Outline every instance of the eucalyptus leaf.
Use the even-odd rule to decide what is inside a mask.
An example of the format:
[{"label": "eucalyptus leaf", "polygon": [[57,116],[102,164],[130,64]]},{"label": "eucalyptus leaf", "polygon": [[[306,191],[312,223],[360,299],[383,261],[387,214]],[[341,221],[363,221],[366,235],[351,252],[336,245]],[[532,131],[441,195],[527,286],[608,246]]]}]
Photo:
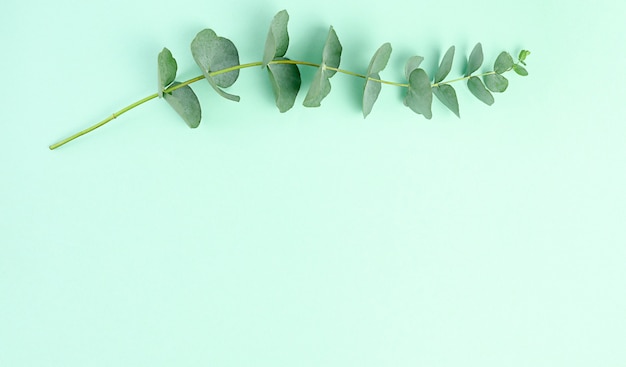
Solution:
[{"label": "eucalyptus leaf", "polygon": [[331,87],[329,79],[336,74],[336,70],[328,69],[327,66],[335,69],[339,67],[342,51],[342,47],[335,32],[333,27],[331,26],[329,30],[329,33],[322,52],[322,63],[316,72],[303,103],[304,107],[318,107],[321,105],[321,101],[330,93]]},{"label": "eucalyptus leaf", "polygon": [[329,94],[331,89],[331,85],[327,74],[328,70],[325,70],[321,67],[317,69],[317,70],[312,80],[311,84],[303,102],[304,107],[317,107],[321,106],[321,101]]},{"label": "eucalyptus leaf", "polygon": [[504,92],[508,86],[508,80],[503,76],[499,74],[489,74],[484,76],[484,81],[486,86],[490,91],[500,93]]},{"label": "eucalyptus leaf", "polygon": [[389,60],[392,50],[390,43],[386,43],[379,47],[379,48],[375,53],[371,60],[367,71],[367,75],[369,75],[381,72],[386,66]]},{"label": "eucalyptus leaf", "polygon": [[215,32],[210,29],[204,29],[196,35],[191,44],[191,51],[194,59],[201,69],[207,80],[212,78],[217,86],[224,88],[231,86],[237,80],[239,73],[238,69],[212,76],[209,74],[240,65],[238,52],[234,44],[226,38],[217,36]]},{"label": "eucalyptus leaf", "polygon": [[460,118],[460,114],[458,101],[456,91],[451,85],[447,84],[441,84],[436,87],[432,87],[433,94],[448,108]]},{"label": "eucalyptus leaf", "polygon": [[465,75],[466,77],[477,71],[481,66],[483,64],[484,58],[482,47],[481,43],[477,43],[474,48],[470,54],[468,61],[467,68]]},{"label": "eucalyptus leaf", "polygon": [[169,49],[163,47],[163,50],[159,53],[158,58],[158,91],[159,97],[163,97],[163,90],[168,86],[174,82],[176,75],[177,69],[177,65],[176,61],[173,57]]},{"label": "eucalyptus leaf", "polygon": [[412,71],[416,69],[420,66],[424,59],[423,57],[419,56],[413,56],[408,59],[408,60],[405,66],[405,75],[407,80],[408,80]]},{"label": "eucalyptus leaf", "polygon": [[[293,107],[296,98],[301,86],[301,76],[298,66],[294,64],[269,64],[267,70],[273,89],[277,106],[280,112],[285,112]],[[277,58],[277,60],[289,60],[285,58]]]},{"label": "eucalyptus leaf", "polygon": [[494,64],[494,71],[499,74],[501,74],[509,70],[513,67],[514,63],[513,59],[509,53],[507,52],[503,52],[502,51],[496,59],[496,60]]},{"label": "eucalyptus leaf", "polygon": [[447,51],[444,56],[441,62],[438,70],[435,77],[434,82],[438,83],[444,80],[451,70],[454,57],[455,50],[455,46],[451,46]]},{"label": "eucalyptus leaf", "polygon": [[423,69],[418,68],[412,71],[409,77],[409,85],[407,94],[405,100],[405,104],[415,112],[423,115],[428,119],[432,119],[432,90],[430,82],[430,79],[427,74]]},{"label": "eucalyptus leaf", "polygon": [[[164,98],[170,105],[183,119],[189,127],[194,128],[199,126],[201,119],[201,109],[200,104],[196,95],[188,84],[169,93],[164,93]],[[178,82],[174,82],[171,86],[175,86],[181,84]]]},{"label": "eucalyptus leaf", "polygon": [[519,75],[524,76],[528,76],[528,72],[523,66],[516,64],[513,66],[513,70]]},{"label": "eucalyptus leaf", "polygon": [[482,81],[477,76],[473,76],[469,78],[467,85],[470,91],[474,96],[483,102],[488,105],[493,105],[494,101],[493,95],[487,90]]},{"label": "eucalyptus leaf", "polygon": [[367,72],[367,76],[364,87],[363,98],[363,103],[362,105],[364,118],[371,113],[372,108],[378,97],[382,87],[380,82],[371,80],[371,79],[375,79],[379,80],[380,78],[379,72],[383,70],[386,66],[390,57],[392,50],[390,43],[385,43],[375,53],[370,62]]},{"label": "eucalyptus leaf", "polygon": [[[323,51],[322,64],[334,68],[338,68],[340,64],[342,50],[342,46],[339,41],[336,33],[333,27],[331,25],[329,32]],[[332,77],[336,72],[335,70],[327,70],[328,78]]]},{"label": "eucalyptus leaf", "polygon": [[[368,116],[371,112],[374,104],[379,96],[382,86],[380,82],[376,82],[369,79],[367,79],[364,88],[362,106],[363,114],[364,118]],[[375,73],[370,75],[370,77],[376,79],[380,79],[379,73]]]},{"label": "eucalyptus leaf", "polygon": [[217,85],[215,80],[210,77],[207,79],[209,83],[219,95],[223,97],[232,101],[238,102],[240,101],[240,97],[239,96],[228,93],[223,90]]},{"label": "eucalyptus leaf", "polygon": [[518,57],[519,61],[524,65],[526,65],[525,60],[527,57],[527,56],[531,54],[531,52],[527,50],[521,50]]},{"label": "eucalyptus leaf", "polygon": [[288,48],[289,42],[289,37],[287,28],[289,16],[286,10],[279,11],[273,19],[269,29],[264,51],[263,62],[263,67],[267,66],[267,64],[275,58],[284,56]]}]

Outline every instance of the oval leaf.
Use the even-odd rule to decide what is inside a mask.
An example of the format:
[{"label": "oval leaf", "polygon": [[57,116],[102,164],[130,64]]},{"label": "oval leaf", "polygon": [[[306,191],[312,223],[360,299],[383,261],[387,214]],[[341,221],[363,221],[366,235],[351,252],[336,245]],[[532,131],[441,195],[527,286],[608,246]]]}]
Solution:
[{"label": "oval leaf", "polygon": [[[391,54],[392,50],[390,43],[385,43],[376,51],[370,62],[367,73],[368,76],[379,73],[385,68],[387,64]],[[380,79],[378,77],[374,79]]]},{"label": "oval leaf", "polygon": [[415,112],[423,115],[428,119],[432,118],[432,90],[430,82],[430,79],[427,74],[423,69],[418,68],[411,72],[409,79],[409,85],[407,94],[405,100],[405,104]]},{"label": "oval leaf", "polygon": [[[190,87],[187,85],[168,93],[164,93],[164,98],[170,105],[183,119],[189,127],[195,128],[200,125],[201,117],[201,109],[200,104],[196,95]],[[175,86],[181,84],[178,82],[174,82],[171,86]]]},{"label": "oval leaf", "polygon": [[[382,87],[380,82],[373,81],[368,78],[365,83],[363,95],[363,103],[362,105],[364,118],[371,113],[372,108],[378,97],[380,93]],[[375,73],[368,76],[375,79],[380,79],[379,74]]]},{"label": "oval leaf", "polygon": [[513,67],[514,62],[512,56],[507,52],[504,52],[500,53],[496,60],[494,64],[494,70],[496,73],[501,74],[509,70]]},{"label": "oval leaf", "polygon": [[177,64],[170,51],[166,47],[158,54],[158,91],[159,97],[163,97],[163,90],[173,83],[175,79],[177,70]]},{"label": "oval leaf", "polygon": [[[341,55],[342,51],[342,46],[339,41],[335,31],[331,25],[329,32],[323,51],[323,55],[322,62],[323,66],[329,66],[333,68],[338,68],[340,64]],[[337,72],[333,70],[326,70],[326,75],[330,78]]]},{"label": "oval leaf", "polygon": [[364,118],[371,113],[372,108],[378,97],[382,87],[380,82],[371,80],[370,78],[379,80],[380,78],[379,72],[383,70],[386,66],[390,57],[392,50],[390,43],[385,43],[376,51],[370,62],[367,72],[367,76],[364,87],[363,96],[363,101],[362,105]]},{"label": "oval leaf", "polygon": [[323,49],[321,65],[316,72],[303,103],[304,106],[309,107],[318,107],[321,105],[321,101],[330,93],[331,85],[328,79],[335,75],[336,71],[334,70],[327,69],[327,66],[337,69],[341,60],[342,47],[335,32],[333,27],[331,26],[329,30],[329,33]]},{"label": "oval leaf", "polygon": [[229,40],[223,37],[218,37],[211,29],[205,29],[197,34],[191,44],[191,51],[194,59],[207,79],[212,78],[217,86],[224,88],[231,86],[237,80],[239,73],[238,69],[212,76],[209,74],[240,65],[238,52],[234,44]]},{"label": "oval leaf", "polygon": [[466,71],[465,76],[468,76],[475,72],[480,68],[482,64],[484,59],[482,47],[481,43],[477,43],[471,53],[469,57]]},{"label": "oval leaf", "polygon": [[407,80],[408,80],[412,71],[416,69],[420,66],[424,59],[423,57],[419,56],[413,56],[408,59],[408,60],[405,66],[405,75]]},{"label": "oval leaf", "polygon": [[527,56],[531,54],[531,52],[527,50],[521,50],[518,57],[519,61],[524,65],[526,65],[525,60],[527,57]]},{"label": "oval leaf", "polygon": [[483,102],[488,105],[493,105],[494,101],[493,95],[488,91],[482,82],[478,77],[474,76],[470,77],[467,84],[470,91],[474,96]]},{"label": "oval leaf", "polygon": [[484,81],[487,88],[493,92],[502,93],[507,89],[508,85],[508,80],[503,76],[499,74],[489,74],[484,76]]},{"label": "oval leaf", "polygon": [[523,66],[516,64],[513,66],[513,70],[519,75],[524,76],[528,76],[528,72]]},{"label": "oval leaf", "polygon": [[441,84],[438,86],[433,88],[433,94],[448,108],[460,118],[459,106],[457,96],[455,90],[451,85],[445,84]]},{"label": "oval leaf", "polygon": [[444,80],[451,70],[454,57],[455,50],[455,46],[451,46],[447,51],[444,56],[442,60],[438,70],[435,77],[435,83],[438,83]]},{"label": "oval leaf", "polygon": [[311,85],[303,102],[304,107],[318,107],[321,105],[321,101],[329,94],[331,89],[331,85],[329,80],[329,76],[325,75],[328,70],[323,70],[322,67],[317,69],[316,73],[313,78]]},{"label": "oval leaf", "polygon": [[[285,112],[293,107],[296,98],[301,86],[301,77],[298,66],[294,64],[269,64],[267,70],[273,89],[276,101],[276,105],[281,113]],[[285,58],[278,58],[278,60],[289,60]]]},{"label": "oval leaf", "polygon": [[282,10],[275,15],[270,26],[265,46],[263,60],[263,67],[267,66],[267,64],[275,58],[284,56],[288,48],[289,42],[289,37],[287,28],[289,16],[286,10]]}]

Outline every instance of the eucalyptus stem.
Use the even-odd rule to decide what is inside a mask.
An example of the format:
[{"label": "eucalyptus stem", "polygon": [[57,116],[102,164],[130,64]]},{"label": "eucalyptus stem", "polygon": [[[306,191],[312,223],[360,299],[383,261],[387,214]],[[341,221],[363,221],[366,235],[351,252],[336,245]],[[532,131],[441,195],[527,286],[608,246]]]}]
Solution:
[{"label": "eucalyptus stem", "polygon": [[[103,120],[54,144],[50,145],[49,149],[53,150],[110,122],[125,113],[149,101],[158,97],[158,93],[154,93],[125,107]],[[389,81],[370,78],[364,75],[341,69],[328,67],[327,69],[336,71],[345,74],[371,80],[376,82],[403,87],[408,87],[408,84],[397,83]],[[243,64],[211,72],[209,76],[215,76],[226,73],[247,68],[262,66],[262,61]],[[201,80],[205,79],[205,75],[201,75],[175,85],[164,90],[163,93],[170,93],[178,89]],[[272,60],[269,64],[288,64],[301,65],[315,67],[320,67],[320,64],[305,61],[293,60]]]},{"label": "eucalyptus stem", "polygon": [[[145,103],[158,97],[158,93],[154,93],[125,107],[103,120],[54,144],[50,145],[48,149],[53,150],[108,123],[123,114]],[[366,75],[342,69],[323,65],[326,69],[331,70],[348,75],[357,77],[371,81],[405,88],[409,88],[409,84],[405,83],[399,83],[380,79],[372,78]],[[262,66],[264,62],[258,61],[234,66],[209,73],[211,77],[230,72],[247,68]],[[301,65],[319,68],[320,64],[304,61],[284,59],[286,60],[272,60],[267,64],[284,64]],[[163,90],[163,93],[170,93],[178,89],[201,80],[205,79],[205,75],[201,75],[177,84]],[[431,84],[431,87],[437,87],[441,85],[467,80],[473,76],[480,77],[496,74],[495,70],[481,74],[465,76],[460,78],[440,82]],[[510,67],[506,71],[514,70],[514,67]],[[519,66],[518,62],[515,66]]]}]

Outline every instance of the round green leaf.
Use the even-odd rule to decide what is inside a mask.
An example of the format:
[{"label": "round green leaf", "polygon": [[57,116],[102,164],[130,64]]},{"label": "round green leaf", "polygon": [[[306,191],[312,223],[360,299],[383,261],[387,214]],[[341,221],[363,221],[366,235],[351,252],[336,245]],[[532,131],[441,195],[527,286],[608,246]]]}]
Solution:
[{"label": "round green leaf", "polygon": [[289,16],[286,10],[282,10],[276,14],[271,23],[266,42],[264,51],[263,62],[264,67],[275,58],[284,56],[288,48],[289,42],[289,37],[287,28]]},{"label": "round green leaf", "polygon": [[444,56],[439,67],[434,80],[436,84],[444,80],[451,70],[455,51],[455,46],[451,46],[447,51]]},{"label": "round green leaf", "polygon": [[468,61],[467,68],[465,76],[468,76],[475,72],[480,68],[482,64],[484,59],[482,47],[481,43],[477,43],[474,48],[470,54]]},{"label": "round green leaf", "polygon": [[177,65],[176,61],[173,57],[169,49],[165,48],[158,54],[158,91],[159,97],[163,97],[163,90],[171,84],[175,80],[177,69]]},{"label": "round green leaf", "polygon": [[451,85],[447,84],[441,84],[436,87],[432,87],[433,94],[448,108],[460,118],[459,106],[457,96],[455,90]]},{"label": "round green leaf", "polygon": [[508,85],[508,80],[503,76],[499,74],[489,74],[484,76],[484,81],[487,88],[493,92],[502,93],[507,89]]},{"label": "round green leaf", "polygon": [[508,52],[503,52],[501,53],[500,53],[496,60],[494,64],[494,71],[499,74],[501,74],[509,70],[513,67],[514,62],[512,57],[511,56]]},{"label": "round green leaf", "polygon": [[494,101],[493,95],[487,90],[480,78],[474,76],[470,77],[467,84],[470,91],[474,96],[483,102],[488,105],[493,105]]},{"label": "round green leaf", "polygon": [[[285,112],[293,107],[296,98],[301,86],[301,77],[298,66],[294,64],[269,64],[267,69],[274,93],[276,102],[276,105],[281,113]],[[288,60],[285,58],[278,58],[278,60]]]},{"label": "round green leaf", "polygon": [[224,88],[231,86],[237,79],[239,75],[239,69],[212,76],[208,74],[240,65],[238,52],[234,44],[226,38],[217,36],[211,29],[205,29],[197,34],[191,44],[191,49],[194,59],[204,74],[207,79],[212,78],[217,86]]},{"label": "round green leaf", "polygon": [[409,79],[409,85],[407,94],[405,98],[405,104],[415,112],[423,115],[428,119],[432,119],[432,90],[430,82],[430,79],[427,74],[423,69],[418,68],[411,72]]},{"label": "round green leaf", "polygon": [[[201,117],[201,109],[200,104],[196,95],[190,87],[187,85],[168,93],[164,93],[164,98],[170,105],[183,119],[189,127],[195,128],[200,125]],[[178,82],[174,82],[171,86],[175,86],[181,84]]]}]

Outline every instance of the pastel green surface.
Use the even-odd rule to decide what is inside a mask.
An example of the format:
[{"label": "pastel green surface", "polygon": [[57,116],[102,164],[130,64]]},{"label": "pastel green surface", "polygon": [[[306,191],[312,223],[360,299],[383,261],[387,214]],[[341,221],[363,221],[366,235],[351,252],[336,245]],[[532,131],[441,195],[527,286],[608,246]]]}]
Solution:
[{"label": "pastel green surface", "polygon": [[[556,0],[515,3],[488,1],[473,6],[465,1],[431,2],[386,1],[379,3],[319,1],[313,3],[234,1],[213,6],[208,1],[5,2],[0,13],[5,78],[0,121],[0,366],[453,366],[626,366],[626,267],[626,134],[624,92],[623,3],[610,0],[576,3]],[[508,73],[509,85],[490,107],[477,100],[463,83],[456,84],[461,120],[435,99],[431,121],[403,106],[403,91],[386,85],[366,121],[361,112],[363,80],[338,73],[332,80],[333,87],[320,108],[304,108],[302,91],[291,111],[279,113],[265,69],[245,69],[228,92],[242,96],[239,104],[220,98],[206,82],[195,83],[204,118],[198,129],[190,129],[163,100],[152,101],[54,152],[47,145],[98,121],[131,102],[157,91],[156,55],[166,46],[177,60],[180,81],[200,74],[188,46],[198,31],[209,27],[235,43],[242,63],[261,61],[269,24],[276,11],[288,9],[290,42],[286,57],[317,62],[331,24],[343,46],[341,68],[363,73],[378,46],[389,41],[394,51],[382,77],[403,82],[405,60],[414,54],[426,57],[421,66],[432,76],[449,45],[457,46],[450,77],[464,74],[464,61],[478,41],[482,43],[487,71],[502,50],[516,56],[523,47],[533,52],[526,60],[529,77]],[[301,66],[304,92],[316,70]]]}]

